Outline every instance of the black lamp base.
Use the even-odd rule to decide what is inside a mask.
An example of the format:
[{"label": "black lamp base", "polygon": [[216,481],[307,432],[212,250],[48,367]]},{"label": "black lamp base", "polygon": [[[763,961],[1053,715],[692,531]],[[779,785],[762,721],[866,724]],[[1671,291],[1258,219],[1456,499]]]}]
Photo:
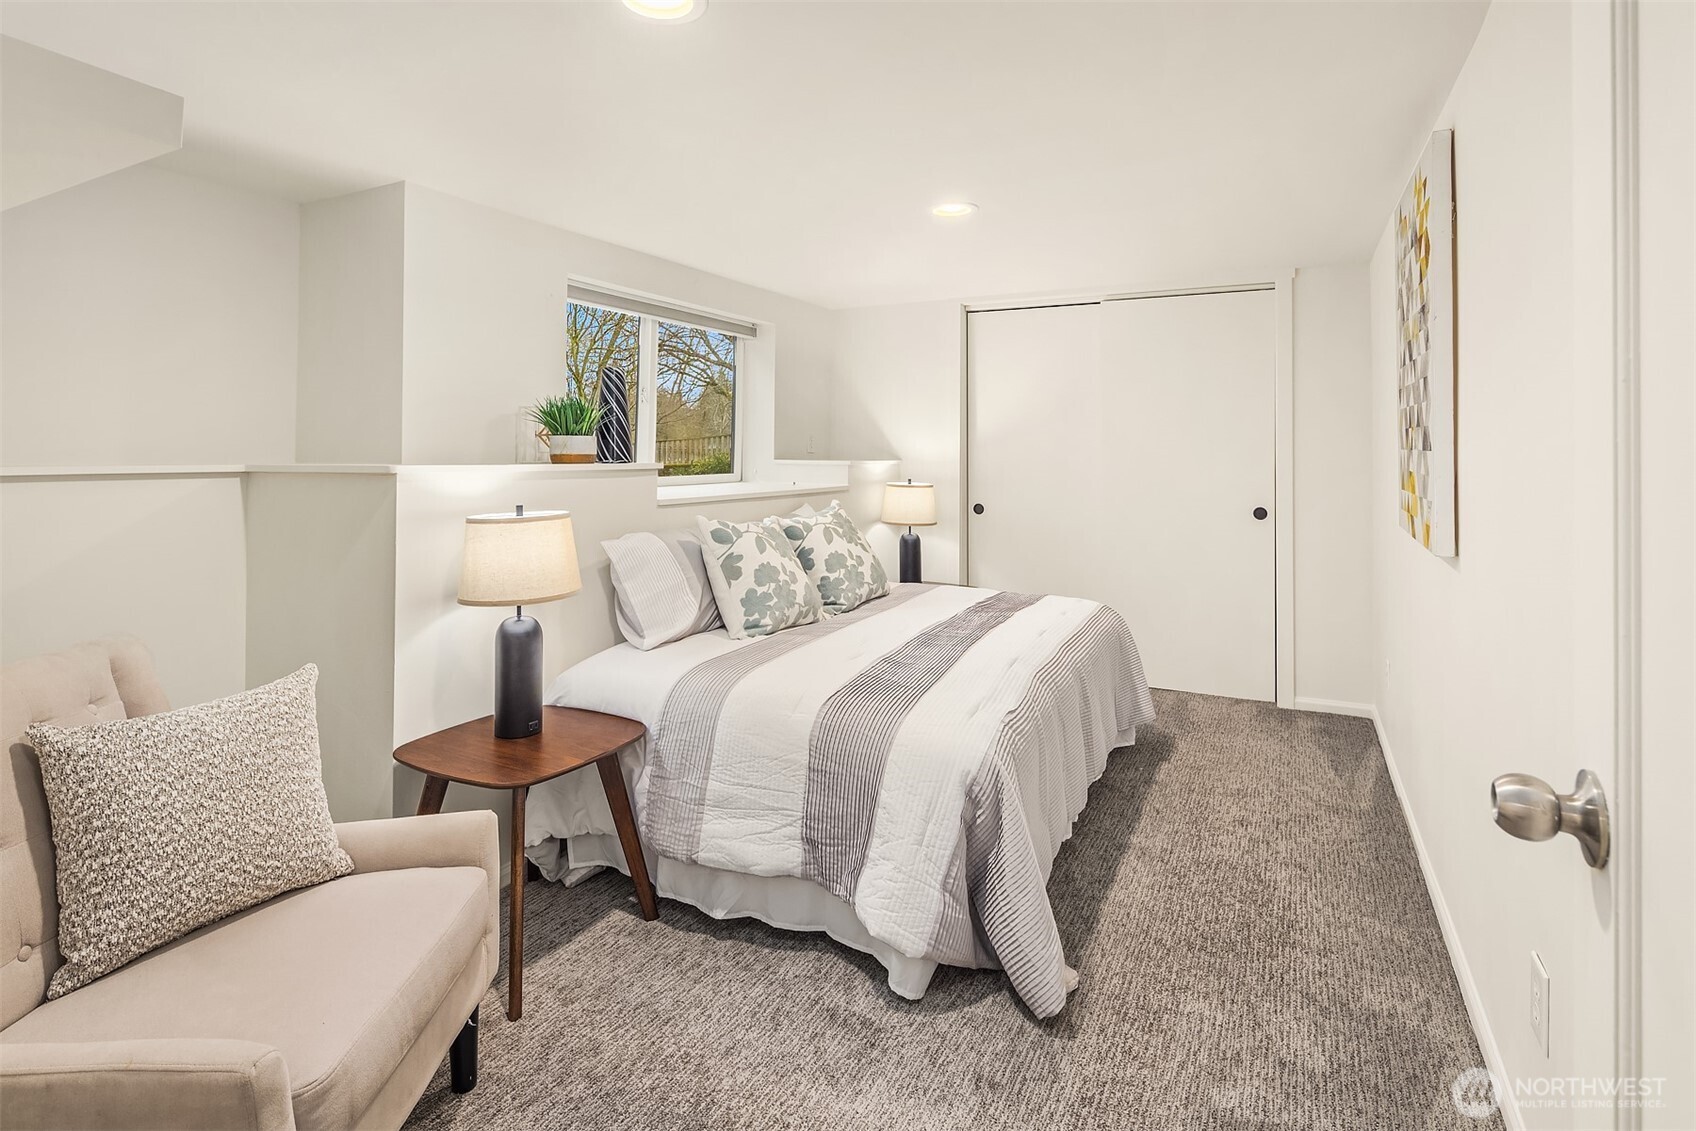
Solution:
[{"label": "black lamp base", "polygon": [[494,733],[496,738],[509,739],[528,737],[540,733],[542,728],[542,686],[543,634],[539,622],[533,617],[524,616],[521,609],[516,616],[506,619],[497,630],[495,665],[496,704],[494,714]]},{"label": "black lamp base", "polygon": [[921,581],[921,554],[919,537],[910,530],[900,537],[900,581],[904,583],[916,583]]}]

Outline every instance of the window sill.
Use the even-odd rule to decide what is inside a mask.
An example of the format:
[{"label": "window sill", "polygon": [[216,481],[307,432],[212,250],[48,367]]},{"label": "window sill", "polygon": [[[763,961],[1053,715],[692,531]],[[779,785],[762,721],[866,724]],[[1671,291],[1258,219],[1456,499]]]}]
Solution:
[{"label": "window sill", "polygon": [[398,470],[405,474],[451,474],[496,469],[501,471],[534,476],[594,476],[639,474],[652,474],[661,469],[661,464],[636,462],[624,463],[598,462],[557,464],[545,461],[484,465],[458,464],[420,464],[398,465]]},{"label": "window sill", "polygon": [[742,482],[714,484],[685,484],[674,486],[660,486],[657,490],[657,502],[660,507],[689,505],[720,501],[808,496],[824,494],[840,494],[849,490],[846,481],[807,484],[803,483]]}]

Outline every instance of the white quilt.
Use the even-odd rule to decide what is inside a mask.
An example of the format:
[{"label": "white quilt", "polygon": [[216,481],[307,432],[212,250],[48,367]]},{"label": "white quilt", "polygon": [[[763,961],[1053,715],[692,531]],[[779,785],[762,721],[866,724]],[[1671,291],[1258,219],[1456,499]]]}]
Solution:
[{"label": "white quilt", "polygon": [[[645,846],[661,856],[740,873],[807,878],[848,903],[871,937],[909,956],[962,966],[1001,966],[1033,1012],[1046,1018],[1063,1008],[1069,981],[1045,887],[1050,868],[1110,750],[1127,744],[1154,712],[1135,646],[1121,618],[1096,602],[959,587],[904,585],[853,612],[766,637],[731,642],[722,630],[693,636],[644,653],[622,644],[576,665],[555,681],[549,702],[635,717],[649,728],[635,795]],[[561,806],[532,790],[531,810],[545,819],[534,835],[564,836],[590,829],[545,827]]]}]

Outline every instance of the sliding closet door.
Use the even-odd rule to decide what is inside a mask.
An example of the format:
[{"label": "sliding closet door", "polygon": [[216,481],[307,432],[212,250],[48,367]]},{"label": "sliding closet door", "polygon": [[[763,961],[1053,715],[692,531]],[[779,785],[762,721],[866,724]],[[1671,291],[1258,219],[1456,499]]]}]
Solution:
[{"label": "sliding closet door", "polygon": [[1274,333],[1273,293],[1259,291],[1116,301],[1084,306],[974,313],[969,316],[970,578],[984,586],[1085,596],[1109,604],[1127,617],[1154,686],[1270,701],[1275,698]]},{"label": "sliding closet door", "polygon": [[1089,530],[1090,513],[1106,496],[1105,428],[1096,407],[1103,403],[1100,304],[969,313],[968,317],[969,513],[968,565],[970,584],[1005,590],[1100,597],[1104,573],[1093,549],[1106,533]]}]

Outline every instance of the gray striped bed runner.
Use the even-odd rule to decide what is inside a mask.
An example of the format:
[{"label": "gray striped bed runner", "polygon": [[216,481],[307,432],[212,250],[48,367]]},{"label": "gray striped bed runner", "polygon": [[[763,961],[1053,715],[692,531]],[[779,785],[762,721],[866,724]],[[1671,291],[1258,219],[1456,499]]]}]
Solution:
[{"label": "gray striped bed runner", "polygon": [[883,598],[866,603],[849,612],[780,632],[700,664],[689,671],[669,692],[650,754],[650,783],[643,830],[644,840],[659,854],[691,862],[698,856],[713,749],[713,738],[722,709],[737,683],[752,672],[849,625],[893,608],[929,590],[932,586],[903,586]]},{"label": "gray striped bed runner", "polygon": [[912,637],[907,643],[881,658],[828,698],[813,723],[809,741],[803,833],[807,876],[850,904],[869,841],[885,764],[897,732],[914,706],[973,645],[1015,613],[1037,602],[1038,596],[999,591]]}]

